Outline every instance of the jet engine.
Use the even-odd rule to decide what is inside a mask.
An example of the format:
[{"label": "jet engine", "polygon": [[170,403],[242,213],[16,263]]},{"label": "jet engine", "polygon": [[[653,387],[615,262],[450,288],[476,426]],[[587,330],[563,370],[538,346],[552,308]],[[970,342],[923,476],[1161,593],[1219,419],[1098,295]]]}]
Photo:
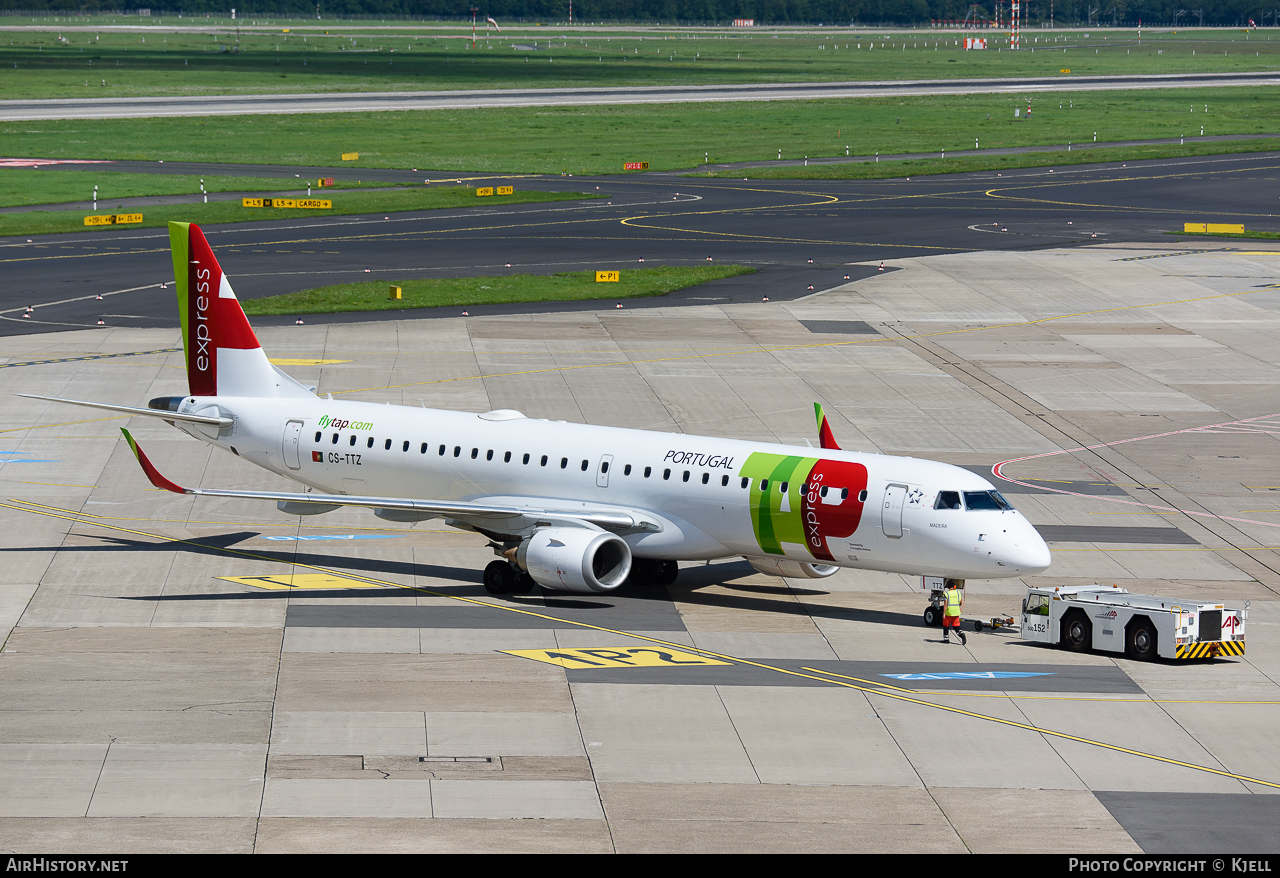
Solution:
[{"label": "jet engine", "polygon": [[547,588],[587,594],[609,592],[621,586],[630,573],[632,558],[629,545],[615,534],[586,528],[554,527],[540,530],[519,545],[515,561],[539,584]]},{"label": "jet engine", "polygon": [[788,559],[755,559],[749,558],[748,561],[757,572],[771,576],[793,578],[824,578],[832,575],[838,571],[839,567],[832,565],[823,565],[806,562],[800,562]]}]

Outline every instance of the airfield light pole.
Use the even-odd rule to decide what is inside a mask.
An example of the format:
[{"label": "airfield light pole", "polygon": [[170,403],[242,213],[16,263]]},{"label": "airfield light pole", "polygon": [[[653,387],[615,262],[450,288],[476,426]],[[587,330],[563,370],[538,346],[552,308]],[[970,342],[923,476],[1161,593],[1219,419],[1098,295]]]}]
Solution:
[{"label": "airfield light pole", "polygon": [[476,49],[476,15],[479,9],[475,7],[471,7],[472,17],[472,49]]}]

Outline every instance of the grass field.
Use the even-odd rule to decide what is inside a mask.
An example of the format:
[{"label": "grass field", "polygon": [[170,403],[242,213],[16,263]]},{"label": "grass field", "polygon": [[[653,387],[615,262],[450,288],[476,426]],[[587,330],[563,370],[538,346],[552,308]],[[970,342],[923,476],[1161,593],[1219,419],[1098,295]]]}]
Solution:
[{"label": "grass field", "polygon": [[[356,166],[508,173],[620,173],[624,161],[649,161],[653,170],[698,167],[708,152],[712,162],[740,162],[805,157],[911,152],[980,148],[1092,142],[1095,131],[1100,141],[1136,140],[1204,134],[1280,133],[1280,94],[1269,88],[1256,88],[1086,92],[1060,97],[1029,93],[808,101],[500,109],[335,114],[0,123],[0,141],[9,155],[60,158],[145,159],[333,166],[347,150],[361,153]],[[1014,108],[1024,109],[1031,102],[1033,118],[1014,119]]]},{"label": "grass field", "polygon": [[[1136,31],[1108,28],[1085,31],[1025,31],[1023,51],[995,51],[998,32],[829,30],[803,29],[755,32],[738,29],[659,28],[607,29],[511,26],[471,48],[469,26],[297,21],[267,25],[249,21],[98,18],[31,22],[43,26],[66,23],[64,32],[24,28],[4,33],[0,43],[0,68],[5,70],[5,98],[28,98],[270,92],[384,91],[483,88],[691,84],[747,82],[862,80],[1273,70],[1280,66],[1280,39],[1270,33],[1227,29],[1171,32],[1147,29],[1139,43]],[[963,36],[986,36],[994,47],[986,51],[964,51]],[[95,29],[94,20],[106,26],[130,25],[131,32]]]},{"label": "grass field", "polygon": [[240,201],[160,205],[128,208],[100,198],[97,212],[81,210],[40,211],[0,214],[0,237],[106,230],[117,226],[84,226],[84,217],[88,214],[108,214],[116,212],[143,213],[143,222],[128,228],[163,227],[169,220],[210,224],[368,213],[384,213],[478,206],[479,202],[488,205],[598,198],[600,194],[560,193],[517,190],[513,195],[478,199],[474,188],[451,186],[361,191],[313,192],[313,197],[331,199],[334,206],[328,210],[260,208],[244,208]]},{"label": "grass field", "polygon": [[[303,180],[295,176],[279,178],[149,174],[135,174],[108,171],[68,171],[28,168],[0,168],[0,207],[53,204],[76,201],[91,200],[96,186],[100,202],[104,203],[112,199],[166,195],[199,194],[202,180],[206,192],[267,192],[304,191],[308,182],[315,186],[316,180]],[[397,184],[376,182],[360,184],[338,180],[334,186],[314,190],[317,197],[334,190],[392,186]]]},{"label": "grass field", "polygon": [[[754,273],[755,269],[734,265],[709,265],[685,267],[672,266],[620,271],[619,282],[596,283],[593,271],[539,275],[519,275],[421,280],[390,278],[330,286],[283,295],[243,301],[242,306],[248,315],[289,315],[384,310],[524,302],[617,299],[657,296],[716,279]],[[403,298],[395,301],[388,298],[391,283],[402,287]]]}]

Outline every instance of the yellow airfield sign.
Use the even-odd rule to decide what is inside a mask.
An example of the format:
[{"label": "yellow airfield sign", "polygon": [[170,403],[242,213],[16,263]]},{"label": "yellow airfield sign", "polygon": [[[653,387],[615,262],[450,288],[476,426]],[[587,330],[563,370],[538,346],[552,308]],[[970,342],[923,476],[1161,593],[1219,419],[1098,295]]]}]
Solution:
[{"label": "yellow airfield sign", "polygon": [[313,209],[332,209],[332,201],[328,199],[264,198],[247,198],[242,198],[242,206],[249,208],[290,208]]},{"label": "yellow airfield sign", "polygon": [[143,220],[143,216],[140,212],[135,214],[91,215],[84,217],[84,225],[89,226],[126,224],[141,223]]},{"label": "yellow airfield sign", "polygon": [[595,271],[595,282],[620,282],[620,272],[615,270],[611,271]]},{"label": "yellow airfield sign", "polygon": [[572,669],[611,669],[641,667],[664,667],[730,665],[731,663],[662,646],[635,646],[630,647],[511,650],[500,651],[509,654]]}]

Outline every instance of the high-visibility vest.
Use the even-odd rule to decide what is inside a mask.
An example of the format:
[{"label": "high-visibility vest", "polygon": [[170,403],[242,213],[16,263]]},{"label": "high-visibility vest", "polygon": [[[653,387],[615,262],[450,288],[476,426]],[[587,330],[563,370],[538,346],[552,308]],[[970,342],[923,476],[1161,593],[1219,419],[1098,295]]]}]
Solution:
[{"label": "high-visibility vest", "polygon": [[963,594],[961,590],[957,588],[947,590],[947,604],[944,615],[948,617],[956,617],[960,616],[961,605],[963,598]]}]

